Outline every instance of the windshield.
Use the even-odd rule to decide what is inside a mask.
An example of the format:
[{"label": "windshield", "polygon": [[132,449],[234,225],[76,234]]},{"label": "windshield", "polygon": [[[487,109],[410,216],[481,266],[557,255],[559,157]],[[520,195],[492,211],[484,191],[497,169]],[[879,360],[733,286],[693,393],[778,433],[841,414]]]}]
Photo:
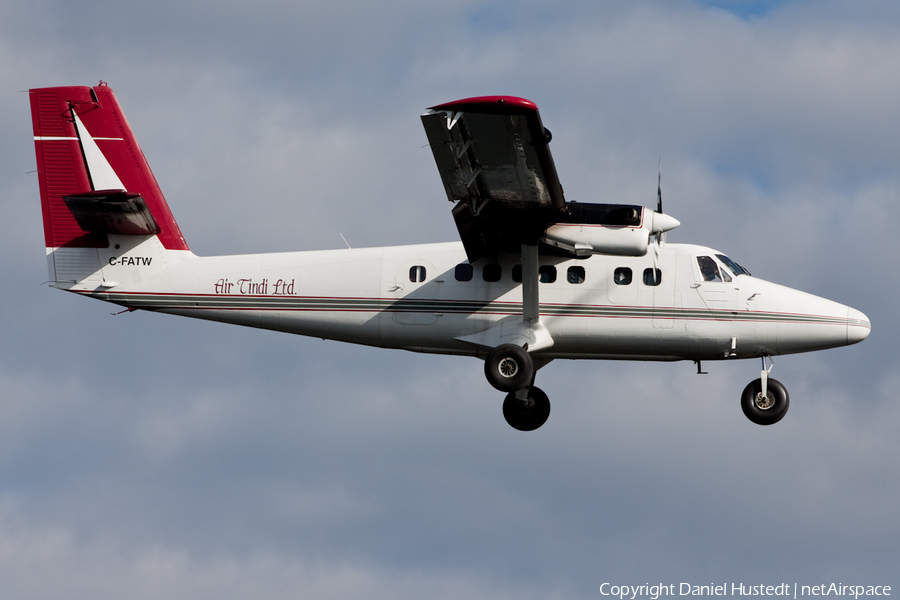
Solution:
[{"label": "windshield", "polygon": [[716,257],[737,276],[738,275],[744,274],[749,276],[751,273],[728,257],[722,254],[716,254]]},{"label": "windshield", "polygon": [[701,275],[704,281],[719,282],[731,282],[731,277],[724,269],[720,274],[720,270],[715,260],[708,256],[698,256],[697,260]]}]

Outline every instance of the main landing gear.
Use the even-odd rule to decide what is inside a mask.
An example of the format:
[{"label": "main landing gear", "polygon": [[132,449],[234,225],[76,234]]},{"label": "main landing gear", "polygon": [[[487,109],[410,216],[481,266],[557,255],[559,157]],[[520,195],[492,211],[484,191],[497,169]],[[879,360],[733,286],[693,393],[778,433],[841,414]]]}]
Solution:
[{"label": "main landing gear", "polygon": [[533,431],[545,423],[550,413],[550,403],[546,393],[533,385],[536,370],[533,360],[525,349],[514,344],[502,344],[491,350],[486,359],[484,367],[486,377],[491,385],[500,391],[508,392],[503,404],[503,414],[508,424],[519,431]]},{"label": "main landing gear", "polygon": [[[532,386],[516,392],[510,392],[506,397],[503,403],[503,413],[508,425],[520,431],[532,431],[537,429],[547,421],[550,413],[550,403],[546,394],[539,388]],[[518,398],[521,394],[525,398]]]},{"label": "main landing gear", "polygon": [[[546,394],[534,386],[535,372],[552,359],[540,357],[534,359],[528,352],[529,347],[535,351],[553,346],[553,340],[540,318],[539,287],[539,255],[538,244],[522,244],[522,323],[509,323],[497,326],[479,335],[477,343],[493,346],[486,357],[484,367],[486,378],[493,387],[507,394],[503,407],[503,413],[510,426],[521,431],[532,431],[542,426],[550,415],[550,404]],[[505,342],[494,345],[490,342]]]},{"label": "main landing gear", "polygon": [[768,376],[772,365],[767,368],[765,362],[767,357],[763,357],[763,368],[761,374],[761,378],[753,381],[744,388],[741,400],[741,406],[745,416],[753,422],[760,425],[771,425],[781,420],[787,412],[789,407],[789,395],[784,385]]},{"label": "main landing gear", "polygon": [[487,380],[497,390],[507,392],[518,390],[530,384],[535,374],[532,358],[525,349],[514,344],[506,343],[493,348],[485,360],[484,369]]}]

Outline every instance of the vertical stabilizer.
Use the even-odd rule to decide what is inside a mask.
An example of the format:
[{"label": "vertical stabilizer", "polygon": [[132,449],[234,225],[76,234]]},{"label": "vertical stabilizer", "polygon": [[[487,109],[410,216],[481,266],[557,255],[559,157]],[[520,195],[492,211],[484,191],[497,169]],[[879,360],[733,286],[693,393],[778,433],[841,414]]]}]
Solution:
[{"label": "vertical stabilizer", "polygon": [[103,191],[116,192],[134,202],[140,196],[139,206],[146,207],[156,224],[156,234],[163,247],[170,250],[189,250],[187,245],[113,92],[108,86],[102,84],[95,87],[56,87],[30,90],[36,154],[47,248],[102,248],[107,246],[106,231],[89,223],[103,222],[103,218],[79,219],[70,206],[67,197],[89,197],[91,192]]},{"label": "vertical stabilizer", "polygon": [[50,279],[57,282],[103,282],[98,249],[109,247],[109,234],[158,238],[157,247],[168,250],[185,250],[189,249],[112,90],[102,82],[98,87],[56,87],[30,90],[35,146]]}]

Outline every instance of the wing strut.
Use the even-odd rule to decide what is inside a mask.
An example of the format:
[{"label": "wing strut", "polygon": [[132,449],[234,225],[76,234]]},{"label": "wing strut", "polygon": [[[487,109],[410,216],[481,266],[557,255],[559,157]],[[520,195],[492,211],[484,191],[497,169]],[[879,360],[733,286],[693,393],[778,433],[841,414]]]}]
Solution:
[{"label": "wing strut", "polygon": [[539,289],[539,257],[538,246],[522,244],[521,248],[522,264],[522,320],[511,317],[490,329],[466,336],[461,336],[456,339],[488,348],[494,348],[502,344],[514,344],[525,348],[529,353],[551,347],[554,342],[547,328],[540,320]]},{"label": "wing strut", "polygon": [[552,347],[553,340],[547,328],[540,320],[539,287],[539,253],[537,245],[530,245],[522,244],[522,273],[523,307],[522,320],[520,324],[521,330],[518,335],[528,340],[523,344],[529,352]]},{"label": "wing strut", "polygon": [[537,245],[528,245],[522,244],[522,251],[523,307],[523,324],[527,326],[540,322],[539,291],[539,263],[538,258],[539,254]]}]

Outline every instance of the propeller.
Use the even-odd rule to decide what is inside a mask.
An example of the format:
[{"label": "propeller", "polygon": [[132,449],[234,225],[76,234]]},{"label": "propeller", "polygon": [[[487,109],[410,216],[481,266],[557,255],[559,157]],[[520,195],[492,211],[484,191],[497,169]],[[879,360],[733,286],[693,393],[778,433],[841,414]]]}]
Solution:
[{"label": "propeller", "polygon": [[[661,187],[661,156],[659,160],[658,173],[658,198],[657,213],[663,214],[662,200]],[[661,241],[664,241],[664,236],[665,232],[661,230],[656,233],[657,246]]]},{"label": "propeller", "polygon": [[656,236],[656,242],[653,246],[653,273],[654,283],[660,283],[655,279],[659,273],[659,250],[660,246],[666,239],[666,232],[679,226],[682,223],[676,218],[663,213],[662,208],[662,157],[659,158],[659,172],[656,178],[656,211],[647,211],[650,213],[649,234]]},{"label": "propeller", "polygon": [[658,201],[657,212],[663,213],[662,206],[661,183],[661,159],[660,157],[658,168]]},{"label": "propeller", "polygon": [[657,210],[651,213],[652,221],[650,225],[650,233],[655,235],[655,244],[653,245],[654,279],[658,271],[658,262],[661,243],[665,242],[665,232],[677,227],[681,224],[677,219],[663,213],[662,203],[661,182],[661,157],[660,159],[658,177],[658,188],[657,192],[658,198]]},{"label": "propeller", "polygon": [[[653,246],[653,276],[655,281],[659,273],[658,265],[660,244],[663,240],[664,232],[657,230],[655,234],[655,243]],[[654,225],[656,225],[656,217],[663,214],[662,204],[661,183],[661,158],[660,156],[658,171],[658,202],[656,211],[657,215],[654,215]]]}]

